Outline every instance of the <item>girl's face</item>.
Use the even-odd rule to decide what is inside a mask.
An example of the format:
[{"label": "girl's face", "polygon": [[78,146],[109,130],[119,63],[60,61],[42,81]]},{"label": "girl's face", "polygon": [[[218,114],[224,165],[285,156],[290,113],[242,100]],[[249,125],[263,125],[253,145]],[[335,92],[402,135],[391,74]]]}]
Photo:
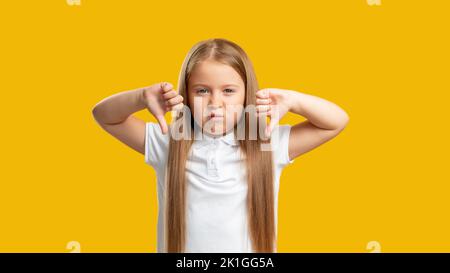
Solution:
[{"label": "girl's face", "polygon": [[213,135],[220,135],[234,128],[237,122],[241,118],[245,96],[245,85],[239,74],[230,66],[214,61],[208,60],[197,64],[191,73],[188,85],[188,102],[194,118],[197,124],[201,124],[204,132]]}]

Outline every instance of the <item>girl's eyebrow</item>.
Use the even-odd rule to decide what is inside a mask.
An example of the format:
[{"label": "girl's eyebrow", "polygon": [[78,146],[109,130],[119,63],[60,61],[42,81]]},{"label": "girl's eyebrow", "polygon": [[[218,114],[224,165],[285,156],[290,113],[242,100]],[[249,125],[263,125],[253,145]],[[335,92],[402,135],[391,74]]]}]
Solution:
[{"label": "girl's eyebrow", "polygon": [[[206,84],[201,83],[197,83],[197,84],[192,85],[192,87],[200,86],[211,87]],[[226,84],[222,86],[222,88],[225,87],[232,86],[239,87],[239,85],[232,83],[228,84]]]}]

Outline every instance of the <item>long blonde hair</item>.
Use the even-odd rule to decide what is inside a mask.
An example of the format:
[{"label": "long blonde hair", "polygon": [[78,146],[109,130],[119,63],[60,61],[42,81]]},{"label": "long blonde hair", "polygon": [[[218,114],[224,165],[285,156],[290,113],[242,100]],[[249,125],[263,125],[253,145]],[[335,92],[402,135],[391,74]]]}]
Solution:
[{"label": "long blonde hair", "polygon": [[[263,140],[258,137],[255,141],[249,139],[249,113],[245,112],[245,139],[239,141],[241,152],[245,154],[248,186],[247,203],[249,231],[254,252],[273,252],[276,238],[275,230],[273,171],[272,152],[260,150],[261,144],[267,144],[267,140]],[[184,252],[185,248],[186,218],[186,173],[185,169],[189,151],[193,143],[193,138],[177,140],[171,137],[170,139],[165,191],[165,243],[167,252]],[[188,99],[187,86],[191,72],[197,63],[210,59],[229,65],[237,71],[245,83],[246,90],[244,106],[251,105],[256,105],[256,92],[259,88],[252,63],[243,49],[233,42],[225,39],[210,39],[196,43],[189,51],[184,61],[179,76],[178,91],[186,103]],[[185,122],[184,126],[189,127],[193,133],[193,125]],[[258,127],[265,127],[265,123],[259,123]],[[176,118],[176,120],[183,118],[181,113]]]}]

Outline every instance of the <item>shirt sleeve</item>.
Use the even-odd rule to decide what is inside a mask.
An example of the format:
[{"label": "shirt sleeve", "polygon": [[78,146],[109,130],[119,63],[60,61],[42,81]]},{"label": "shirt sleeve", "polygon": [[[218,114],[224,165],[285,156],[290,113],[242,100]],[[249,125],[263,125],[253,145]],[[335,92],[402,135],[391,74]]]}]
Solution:
[{"label": "shirt sleeve", "polygon": [[292,126],[288,124],[283,125],[279,125],[274,128],[271,135],[272,147],[272,151],[274,162],[276,165],[282,168],[294,162],[294,159],[290,160],[289,157],[289,141],[291,128]]},{"label": "shirt sleeve", "polygon": [[156,171],[160,171],[164,170],[167,161],[169,144],[169,134],[164,135],[158,123],[150,122],[146,122],[145,139],[145,163],[154,167]]}]

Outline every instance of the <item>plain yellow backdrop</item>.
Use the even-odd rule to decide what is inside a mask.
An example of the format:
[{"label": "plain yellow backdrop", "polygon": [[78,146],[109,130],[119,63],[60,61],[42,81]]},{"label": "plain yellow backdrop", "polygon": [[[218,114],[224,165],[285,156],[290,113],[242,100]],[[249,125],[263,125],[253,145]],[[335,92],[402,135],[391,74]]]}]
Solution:
[{"label": "plain yellow backdrop", "polygon": [[[144,161],[143,157],[102,131],[92,118],[91,109],[99,100],[118,92],[169,80],[176,86],[182,61],[192,45],[200,40],[216,37],[230,39],[244,48],[253,62],[261,88],[275,87],[313,94],[335,102],[350,114],[350,122],[341,135],[317,149],[298,158],[282,174],[279,201],[279,252],[368,252],[367,242],[377,241],[383,252],[450,252],[449,145],[449,42],[448,38],[450,2],[442,0],[418,1],[382,0],[382,6],[369,6],[366,0],[252,1],[132,1],[81,0],[81,6],[70,6],[63,0],[39,1],[10,1],[1,3],[1,132],[0,252],[70,252],[66,247],[69,241],[78,241],[82,252],[155,252],[157,210],[155,173]],[[280,122],[295,124],[304,118],[290,114]],[[156,121],[147,111],[141,111],[136,115],[148,121]]]}]

